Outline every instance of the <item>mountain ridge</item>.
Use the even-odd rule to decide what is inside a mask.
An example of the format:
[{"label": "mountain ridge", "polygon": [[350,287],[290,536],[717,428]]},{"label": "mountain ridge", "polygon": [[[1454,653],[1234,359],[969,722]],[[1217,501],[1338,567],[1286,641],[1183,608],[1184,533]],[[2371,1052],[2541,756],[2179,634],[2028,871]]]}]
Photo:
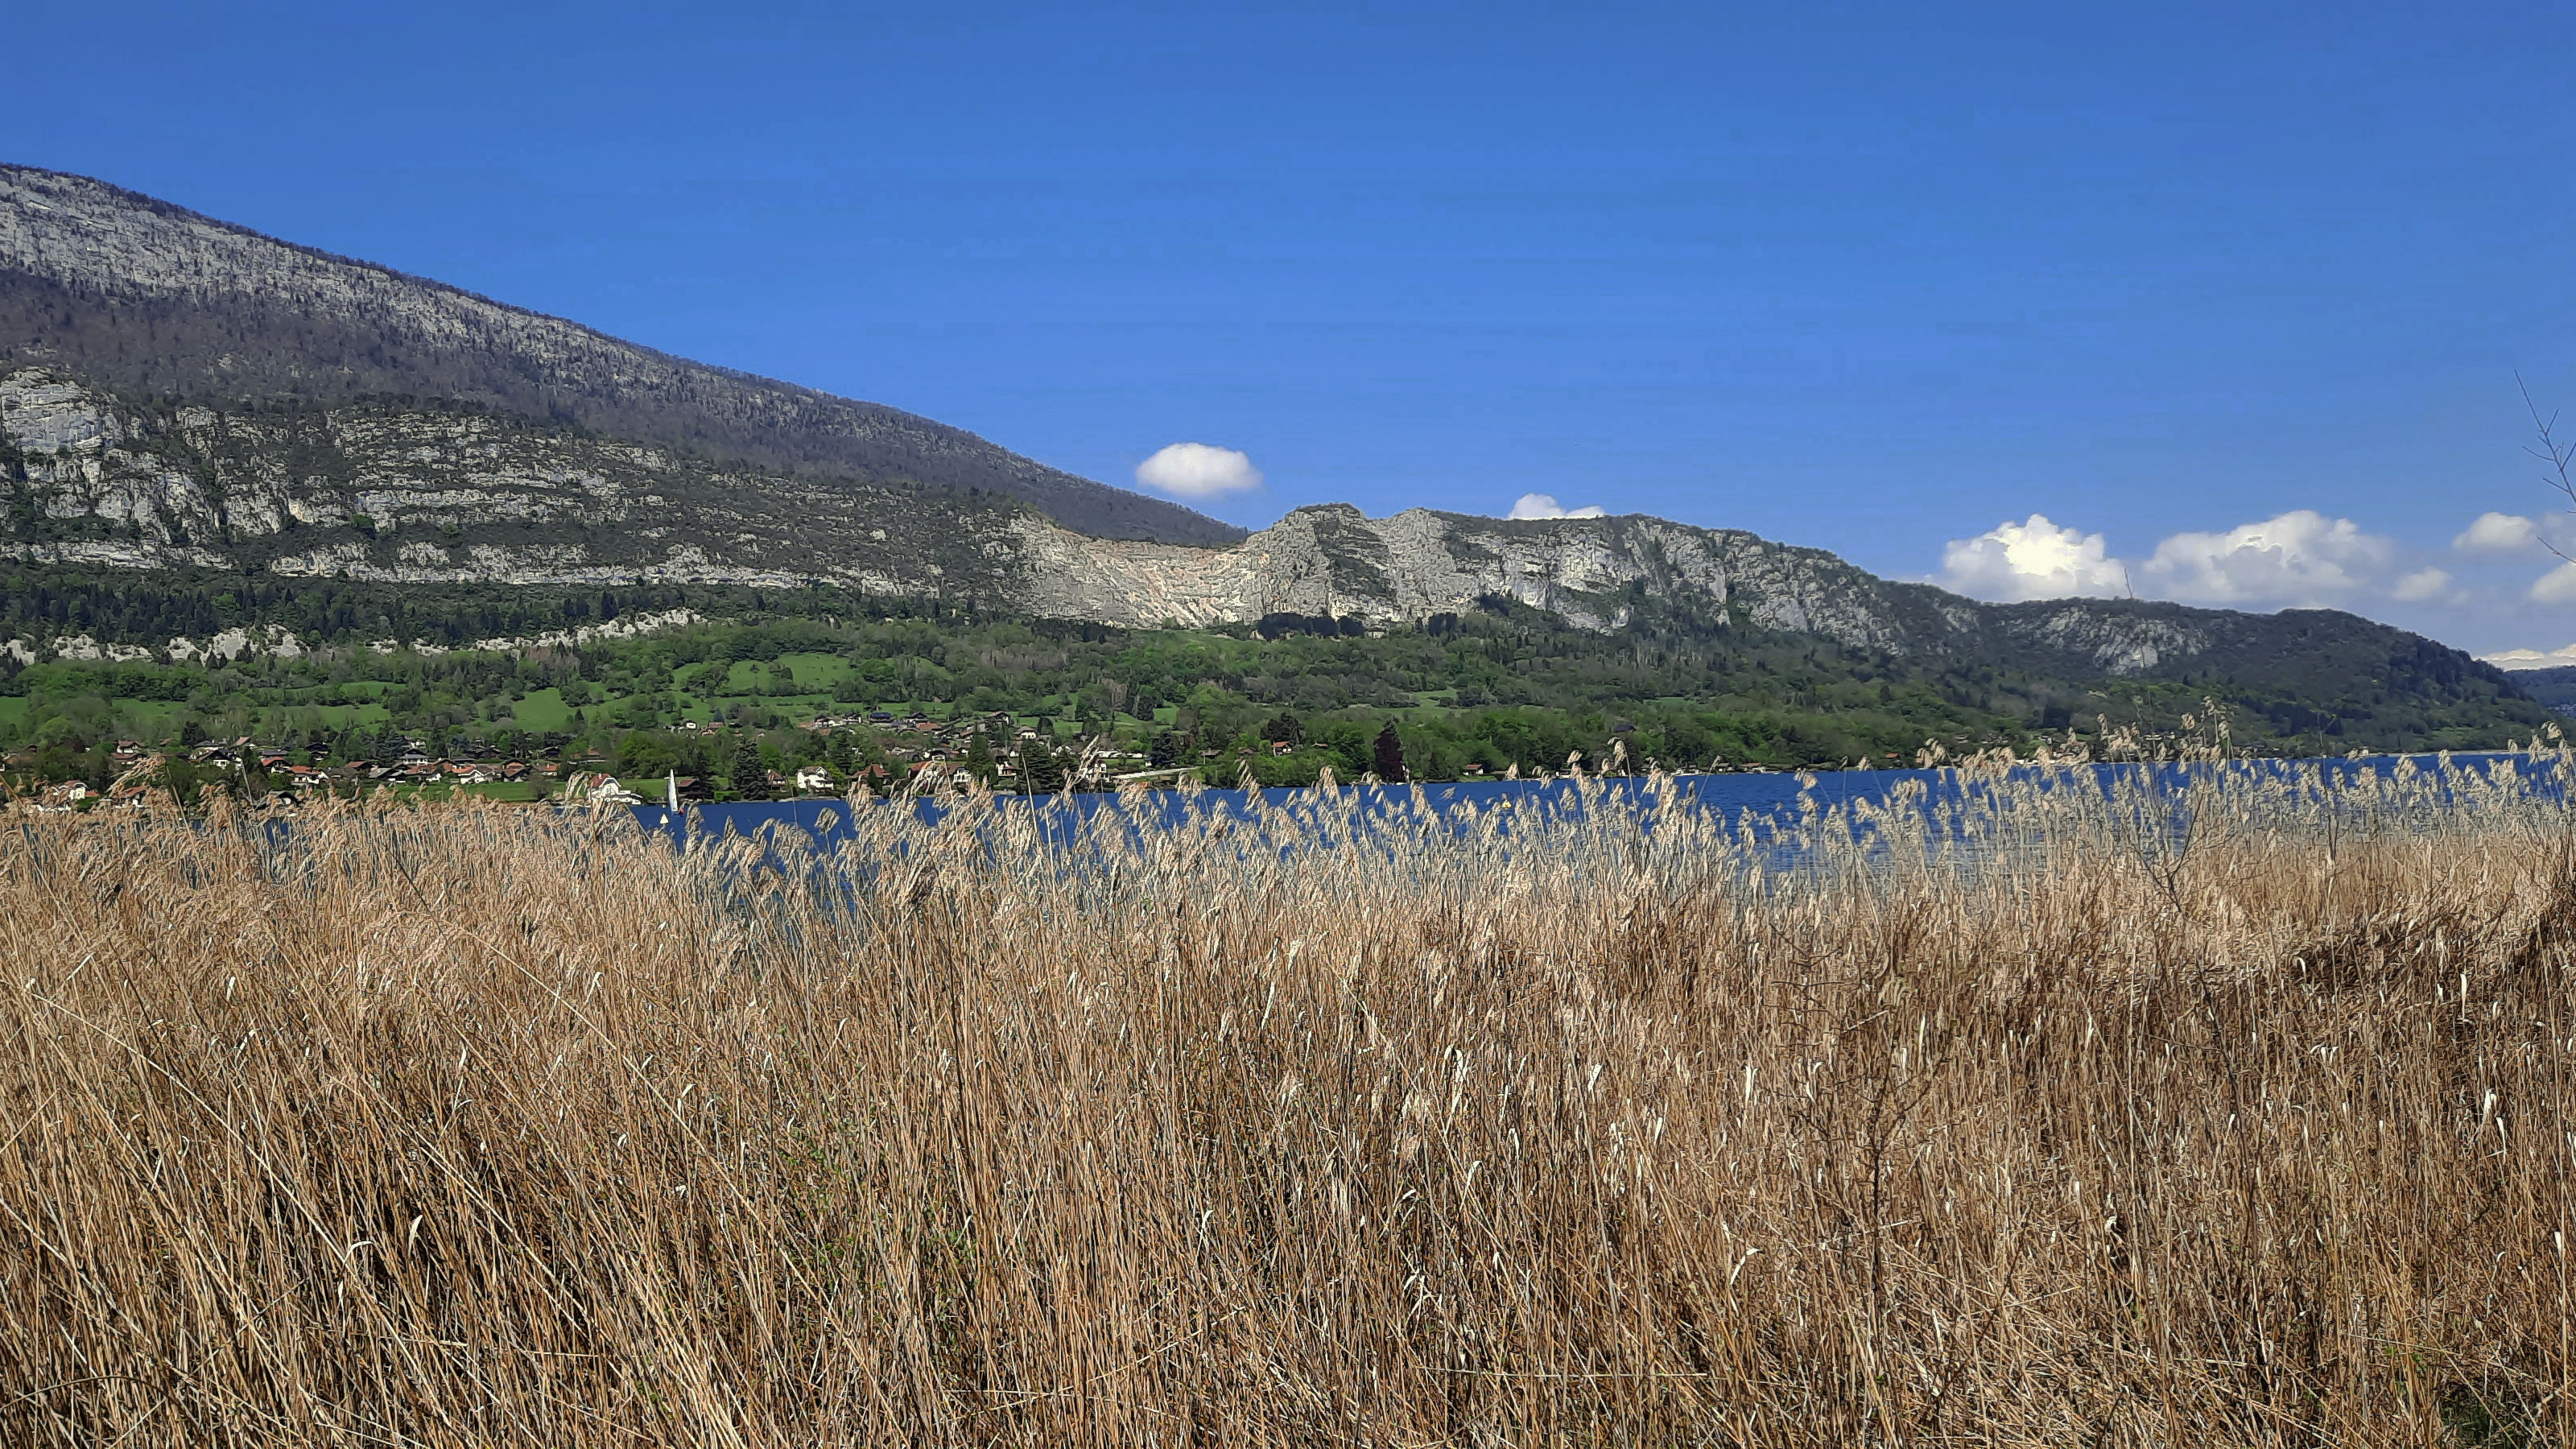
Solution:
[{"label": "mountain ridge", "polygon": [[1827,552],[1645,516],[1516,521],[1414,508],[1375,520],[1348,504],[1309,505],[1252,534],[1163,502],[1063,474],[928,419],[675,358],[448,286],[270,238],[86,178],[0,166],[0,557],[30,567],[202,571],[387,585],[832,585],[873,597],[939,600],[1120,627],[1252,625],[1278,617],[1381,632],[1481,609],[1533,609],[1597,633],[1649,616],[1699,629],[1802,634],[1889,658],[1985,661],[2079,678],[2185,678],[2212,667],[2342,671],[2358,681],[2521,696],[2503,674],[2423,637],[2343,614],[2260,615],[2088,598],[2000,606],[1872,575]]},{"label": "mountain ridge", "polygon": [[1310,505],[1226,548],[1085,537],[1005,499],[758,474],[480,410],[364,399],[333,408],[146,408],[38,368],[0,375],[0,442],[23,477],[0,554],[27,562],[125,568],[208,568],[382,583],[592,584],[717,583],[789,588],[822,581],[876,596],[969,598],[1055,617],[1132,627],[1246,624],[1277,613],[1343,619],[1384,630],[1506,599],[1599,632],[1621,628],[1641,602],[1688,600],[1720,628],[1732,621],[1898,655],[1994,650],[1993,633],[2110,676],[2141,673],[2202,650],[2230,613],[2084,599],[1998,606],[1867,573],[1828,552],[1641,515],[1521,522],[1415,508],[1376,520],[1347,504]]},{"label": "mountain ridge", "polygon": [[1052,469],[961,430],[892,408],[675,356],[450,285],[279,239],[84,176],[0,164],[0,338],[17,361],[49,363],[124,394],[216,402],[283,396],[322,401],[409,394],[459,398],[757,466],[1000,491],[1027,500],[1080,532],[1181,542],[1230,542],[1244,531],[1181,506]]}]

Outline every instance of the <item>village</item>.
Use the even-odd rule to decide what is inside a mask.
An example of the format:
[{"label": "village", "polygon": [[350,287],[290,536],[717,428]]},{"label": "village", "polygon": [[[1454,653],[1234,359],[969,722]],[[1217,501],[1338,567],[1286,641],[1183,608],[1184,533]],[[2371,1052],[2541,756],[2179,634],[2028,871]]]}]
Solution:
[{"label": "village", "polygon": [[[1194,768],[1156,764],[1149,755],[1101,736],[1077,741],[1005,713],[948,719],[880,710],[818,717],[790,726],[820,744],[816,759],[737,768],[727,781],[673,768],[655,776],[620,771],[613,753],[569,737],[506,755],[479,738],[459,738],[443,748],[412,738],[383,758],[344,758],[262,742],[250,736],[184,745],[121,739],[101,750],[105,768],[88,778],[48,779],[34,749],[0,754],[0,804],[42,812],[144,807],[157,791],[188,799],[210,788],[244,801],[291,808],[300,802],[392,790],[398,798],[480,797],[506,804],[636,804],[673,795],[684,801],[838,798],[863,788],[872,794],[927,793],[980,783],[997,794],[1021,793],[1033,779],[1041,792],[1173,781]],[[710,740],[735,732],[725,721],[679,723],[670,733]],[[1285,754],[1285,741],[1264,746]]]}]

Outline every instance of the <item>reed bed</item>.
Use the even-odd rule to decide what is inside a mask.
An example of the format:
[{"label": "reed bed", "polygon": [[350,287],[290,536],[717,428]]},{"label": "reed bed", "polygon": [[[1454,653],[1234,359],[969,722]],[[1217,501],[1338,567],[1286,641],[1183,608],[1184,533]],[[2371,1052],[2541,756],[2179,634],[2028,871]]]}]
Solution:
[{"label": "reed bed", "polygon": [[2030,769],[1761,831],[1583,789],[1588,808],[1433,821],[1320,792],[1291,807],[1154,824],[963,802],[937,825],[867,804],[842,843],[661,841],[616,816],[331,806],[278,831],[255,819],[15,817],[0,825],[0,1437],[13,1444],[2531,1445],[2575,1442],[2569,1270],[2576,843],[2562,795],[2503,774],[2439,768],[2333,784],[2221,767],[2157,787]]}]

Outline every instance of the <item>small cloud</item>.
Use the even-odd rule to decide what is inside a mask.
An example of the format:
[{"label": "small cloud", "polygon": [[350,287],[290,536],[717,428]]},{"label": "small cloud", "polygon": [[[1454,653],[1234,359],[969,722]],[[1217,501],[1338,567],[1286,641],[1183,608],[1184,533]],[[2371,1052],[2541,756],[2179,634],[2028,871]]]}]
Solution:
[{"label": "small cloud", "polygon": [[2535,602],[2555,604],[2576,602],[2576,562],[2564,562],[2534,582],[2529,589],[2529,597]]},{"label": "small cloud", "polygon": [[1195,442],[1181,442],[1164,447],[1139,464],[1134,473],[1139,484],[1173,495],[1186,498],[1207,498],[1260,488],[1264,476],[1244,452]]},{"label": "small cloud", "polygon": [[2419,602],[2436,598],[2449,588],[2453,577],[2442,569],[2429,567],[2406,574],[2398,579],[2392,591],[2392,598],[2402,602]]},{"label": "small cloud", "polygon": [[2564,667],[2576,664],[2576,642],[2555,650],[2543,651],[2526,648],[2520,648],[2479,656],[2481,661],[2509,671]]},{"label": "small cloud", "polygon": [[1599,506],[1588,506],[1572,509],[1563,508],[1552,495],[1534,492],[1521,495],[1507,516],[1511,520],[1586,519],[1606,517],[1606,510]]},{"label": "small cloud", "polygon": [[2036,512],[2025,523],[2006,522],[1974,538],[1953,540],[1945,545],[1940,583],[1953,591],[1989,600],[2016,601],[2075,596],[2116,597],[2130,592],[2126,566],[2108,554],[2103,535],[2057,525]]},{"label": "small cloud", "polygon": [[2165,538],[2142,569],[2158,593],[2188,602],[2225,606],[2296,606],[2328,603],[2371,589],[2393,566],[2398,552],[2392,540],[2364,532],[2350,519],[2330,519],[2313,510],[2299,509],[2222,533],[2184,532]]},{"label": "small cloud", "polygon": [[2517,552],[2531,547],[2538,540],[2538,529],[2534,520],[2528,517],[2491,511],[2480,515],[2467,529],[2452,540],[2452,547],[2457,550],[2472,552]]}]

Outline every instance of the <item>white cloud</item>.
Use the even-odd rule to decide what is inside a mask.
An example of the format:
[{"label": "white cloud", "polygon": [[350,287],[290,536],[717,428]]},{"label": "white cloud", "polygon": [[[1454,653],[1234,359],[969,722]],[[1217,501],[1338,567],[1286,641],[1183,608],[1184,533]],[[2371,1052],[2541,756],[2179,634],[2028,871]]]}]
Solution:
[{"label": "white cloud", "polygon": [[2181,532],[2163,540],[2142,569],[2155,592],[2187,602],[2234,607],[2293,606],[2327,603],[2372,589],[2392,568],[2398,552],[2392,540],[2366,533],[2350,519],[2329,519],[2313,510],[2299,509],[2222,533]]},{"label": "white cloud", "polygon": [[1516,520],[1579,519],[1605,517],[1607,511],[1599,506],[1588,506],[1572,509],[1563,508],[1552,495],[1534,492],[1522,494],[1506,517]]},{"label": "white cloud", "polygon": [[2537,602],[2554,604],[2576,602],[2576,562],[2564,562],[2534,582],[2529,589],[2529,597]]},{"label": "white cloud", "polygon": [[2441,568],[2428,567],[2407,574],[2397,580],[2391,596],[2400,602],[2421,602],[2439,597],[2452,584],[2452,576]]},{"label": "white cloud", "polygon": [[1940,584],[1954,591],[1985,599],[2012,601],[2073,596],[2116,597],[2130,592],[2125,564],[2108,555],[2103,535],[2056,525],[2036,512],[2023,524],[2007,522],[1973,538],[1952,540],[1945,545]]},{"label": "white cloud", "polygon": [[2535,521],[2528,517],[2491,511],[2480,515],[2468,528],[2453,539],[2452,546],[2456,550],[2478,552],[2516,552],[2529,548],[2537,541],[2538,531]]},{"label": "white cloud", "polygon": [[2576,664],[2576,642],[2555,650],[2543,651],[2526,648],[2520,648],[2479,656],[2482,661],[2509,671],[2561,667]]},{"label": "white cloud", "polygon": [[1138,465],[1134,474],[1139,483],[1162,492],[1186,498],[1205,498],[1260,488],[1264,476],[1244,452],[1195,442],[1181,442],[1164,447]]}]

